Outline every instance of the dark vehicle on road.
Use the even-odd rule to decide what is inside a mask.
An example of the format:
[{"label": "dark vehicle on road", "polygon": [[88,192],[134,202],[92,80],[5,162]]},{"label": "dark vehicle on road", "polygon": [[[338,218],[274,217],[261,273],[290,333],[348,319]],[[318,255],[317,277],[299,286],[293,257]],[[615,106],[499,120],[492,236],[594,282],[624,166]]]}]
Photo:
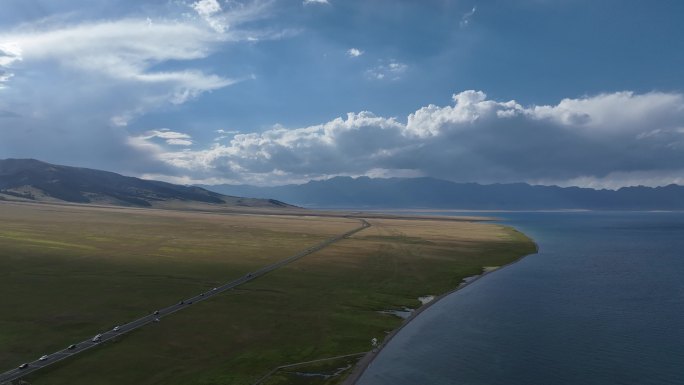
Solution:
[{"label": "dark vehicle on road", "polygon": [[74,344],[71,345],[69,345],[67,349],[70,350],[72,350],[76,348],[78,346]]},{"label": "dark vehicle on road", "polygon": [[26,369],[29,365],[28,363],[24,363],[20,365],[19,368],[20,369]]}]

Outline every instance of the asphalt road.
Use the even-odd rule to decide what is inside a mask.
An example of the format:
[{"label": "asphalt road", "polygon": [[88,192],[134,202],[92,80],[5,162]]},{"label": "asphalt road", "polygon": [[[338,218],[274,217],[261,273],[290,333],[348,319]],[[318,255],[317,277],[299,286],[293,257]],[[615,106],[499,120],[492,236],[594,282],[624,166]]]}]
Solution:
[{"label": "asphalt road", "polygon": [[115,332],[113,329],[101,332],[99,341],[95,341],[93,336],[83,341],[75,343],[72,349],[66,348],[48,355],[46,359],[27,362],[28,366],[23,369],[17,368],[0,374],[0,384],[5,384],[23,377],[29,374],[68,358],[81,353],[115,338],[154,322],[186,308],[248,282],[295,261],[305,256],[320,250],[338,241],[348,237],[362,230],[371,226],[365,219],[359,219],[363,225],[350,231],[327,240],[282,260],[245,275],[237,279],[190,298],[185,299],[173,305],[157,310],[158,314],[152,313],[125,324],[120,325]]}]

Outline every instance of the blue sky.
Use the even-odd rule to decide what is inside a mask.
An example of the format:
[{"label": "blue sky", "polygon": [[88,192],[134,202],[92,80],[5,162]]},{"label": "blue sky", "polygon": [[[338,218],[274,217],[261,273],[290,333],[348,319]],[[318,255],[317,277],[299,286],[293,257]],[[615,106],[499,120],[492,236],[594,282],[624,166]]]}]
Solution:
[{"label": "blue sky", "polygon": [[5,0],[0,18],[0,157],[31,157],[57,163],[105,169],[123,173],[178,182],[282,184],[341,175],[398,176],[430,176],[457,181],[538,183],[616,188],[634,184],[659,185],[684,182],[684,25],[684,1],[492,0],[488,1],[218,0],[107,1],[101,0]]}]

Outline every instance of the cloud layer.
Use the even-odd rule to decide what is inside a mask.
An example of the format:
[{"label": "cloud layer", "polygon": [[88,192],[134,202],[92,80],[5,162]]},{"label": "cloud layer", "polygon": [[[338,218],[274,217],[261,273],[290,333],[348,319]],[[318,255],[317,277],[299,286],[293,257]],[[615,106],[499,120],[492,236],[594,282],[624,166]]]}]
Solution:
[{"label": "cloud layer", "polygon": [[[21,24],[10,30],[0,31],[0,154],[4,157],[20,157],[29,156],[75,164],[84,164],[131,173],[162,169],[171,174],[175,171],[156,158],[155,154],[130,144],[128,128],[133,120],[150,112],[183,104],[204,94],[227,87],[252,75],[244,72],[237,78],[214,72],[199,63],[231,44],[247,40],[251,37],[268,38],[270,32],[253,30],[248,33],[237,28],[242,24],[260,18],[266,13],[267,3],[257,0],[240,3],[223,10],[217,1],[203,0],[192,3],[178,2],[179,12],[151,18],[138,13],[105,20],[70,19],[68,14],[31,23]],[[177,146],[192,145],[190,138],[168,138],[166,143]]]},{"label": "cloud layer", "polygon": [[[576,93],[578,88],[558,83],[552,96],[535,91],[548,77],[521,77],[504,87],[492,86],[509,74],[509,66],[489,66],[492,57],[486,55],[465,65],[460,60],[476,53],[465,43],[494,25],[483,18],[472,29],[476,10],[455,7],[443,25],[434,16],[447,9],[437,8],[414,12],[421,7],[407,1],[396,7],[397,13],[389,19],[360,17],[386,11],[383,4],[342,5],[324,0],[307,0],[291,3],[268,0],[177,0],[153,3],[141,2],[37,1],[59,7],[36,6],[37,13],[22,13],[19,0],[0,19],[0,157],[34,157],[50,161],[186,182],[205,181],[269,184],[296,182],[337,175],[430,176],[459,181],[498,182],[518,181],[615,187],[621,185],[682,183],[684,164],[684,98],[681,93],[652,93],[613,92],[562,100],[552,105],[533,105],[488,98],[482,91],[466,91],[455,94],[451,103],[429,104],[451,91],[446,84],[484,84],[497,93],[510,94],[518,89],[519,100],[557,100],[559,92]],[[598,84],[591,75],[580,87],[592,90],[615,89],[616,82]],[[482,68],[482,76],[469,79],[467,67]],[[659,84],[644,82],[626,86],[646,90]],[[575,68],[555,61],[554,71],[569,71]],[[440,37],[447,28],[456,29],[448,39]],[[331,120],[327,119],[345,111],[359,111]],[[534,61],[523,55],[532,72]],[[363,109],[381,111],[388,116],[374,114]],[[674,78],[668,71],[662,79]]]},{"label": "cloud layer", "polygon": [[182,23],[166,21],[152,22],[145,19],[124,19],[120,20],[64,26],[40,30],[23,31],[0,36],[0,41],[4,41],[0,66],[7,68],[16,67],[14,73],[19,76],[45,66],[56,66],[62,71],[48,71],[54,75],[50,82],[68,82],[77,77],[90,76],[91,86],[97,86],[100,92],[127,89],[128,107],[123,106],[110,117],[115,124],[124,125],[134,116],[165,103],[181,104],[205,92],[226,87],[236,80],[192,69],[154,70],[156,66],[172,61],[188,61],[207,57],[217,45],[231,38],[191,23]]},{"label": "cloud layer", "polygon": [[369,112],[351,113],[323,124],[291,129],[276,127],[261,133],[237,134],[226,144],[215,144],[204,150],[158,151],[158,159],[195,177],[261,184],[280,183],[339,175],[425,175],[460,181],[498,182],[527,181],[531,182],[591,185],[597,187],[615,187],[637,178],[660,184],[680,181],[684,165],[684,95],[654,92],[643,94],[621,92],[564,100],[556,105],[523,106],[514,101],[489,100],[483,92],[470,90],[453,95],[453,105],[444,106],[428,105],[412,113],[404,120],[378,116]]}]

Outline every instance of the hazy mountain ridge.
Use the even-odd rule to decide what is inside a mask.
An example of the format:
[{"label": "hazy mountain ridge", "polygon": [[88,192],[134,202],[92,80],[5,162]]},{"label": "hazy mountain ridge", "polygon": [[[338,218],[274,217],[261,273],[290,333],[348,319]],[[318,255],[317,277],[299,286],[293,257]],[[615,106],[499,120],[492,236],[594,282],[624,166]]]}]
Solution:
[{"label": "hazy mountain ridge", "polygon": [[432,178],[392,178],[386,179],[362,177],[336,177],[322,181],[311,181],[305,184],[268,187],[261,187],[246,185],[219,185],[202,187],[226,194],[233,194],[282,200],[309,207],[368,208],[418,208],[487,210],[494,209],[525,210],[587,209],[624,210],[684,210],[684,187],[676,185],[661,187],[627,187],[616,190],[599,190],[587,188],[531,185],[524,183],[482,185],[475,183],[458,183]]},{"label": "hazy mountain ridge", "polygon": [[224,195],[195,186],[186,186],[125,176],[107,171],[50,164],[33,159],[0,159],[0,199],[19,199],[37,201],[61,201],[75,203],[98,203],[128,206],[150,207],[163,202],[175,201],[208,204],[259,207],[289,207],[289,205],[273,200],[255,199]]}]

